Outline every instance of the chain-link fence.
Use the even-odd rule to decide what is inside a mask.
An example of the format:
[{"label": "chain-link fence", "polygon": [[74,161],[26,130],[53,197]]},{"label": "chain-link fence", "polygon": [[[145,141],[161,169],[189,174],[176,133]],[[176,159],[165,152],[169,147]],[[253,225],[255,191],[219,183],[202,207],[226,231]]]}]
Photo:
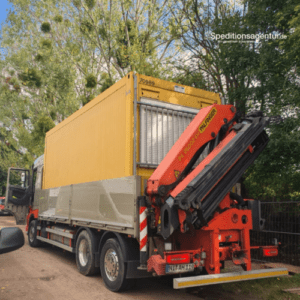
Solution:
[{"label": "chain-link fence", "polygon": [[251,245],[255,246],[258,245],[271,245],[275,241],[280,242],[278,256],[274,257],[263,257],[261,252],[258,250],[252,250],[252,259],[256,260],[272,262],[279,262],[293,265],[300,266],[300,201],[288,201],[286,202],[261,202],[261,208],[262,216],[265,220],[265,228],[262,232],[252,231],[250,235],[251,239]]}]

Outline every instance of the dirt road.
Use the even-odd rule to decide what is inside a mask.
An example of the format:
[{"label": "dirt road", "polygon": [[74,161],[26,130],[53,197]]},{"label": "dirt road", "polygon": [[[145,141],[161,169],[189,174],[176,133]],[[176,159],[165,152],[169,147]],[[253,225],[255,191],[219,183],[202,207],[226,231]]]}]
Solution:
[{"label": "dirt road", "polygon": [[[24,246],[16,251],[0,255],[0,300],[16,300],[20,299],[25,300],[33,299],[38,300],[51,300],[55,299],[74,300],[81,299],[91,300],[135,299],[168,299],[172,300],[181,299],[202,299],[183,291],[173,290],[168,280],[158,278],[144,279],[138,280],[136,285],[132,290],[119,294],[113,293],[106,289],[100,275],[96,275],[92,277],[86,277],[80,274],[77,270],[75,259],[75,255],[61,249],[47,245],[40,248],[31,248],[28,243],[27,234],[25,237],[26,241]],[[0,227],[6,227],[15,226],[14,217],[0,216]],[[25,234],[25,225],[19,226]]]},{"label": "dirt road", "polygon": [[25,238],[25,245],[21,248],[12,252],[0,255],[0,300],[27,300],[31,299],[38,300],[100,300],[132,299],[145,300],[155,299],[166,300],[235,300],[243,298],[245,300],[253,300],[254,298],[239,294],[239,291],[229,292],[222,289],[221,285],[214,285],[183,290],[174,290],[172,287],[172,280],[167,277],[140,279],[136,280],[136,285],[130,290],[119,294],[111,292],[106,288],[100,275],[91,276],[87,277],[82,275],[77,271],[75,255],[69,252],[47,244],[39,248],[31,248],[28,243],[27,235],[25,231],[25,225],[15,225],[14,217],[8,216],[0,216],[0,227],[12,227],[17,226],[23,230]]}]

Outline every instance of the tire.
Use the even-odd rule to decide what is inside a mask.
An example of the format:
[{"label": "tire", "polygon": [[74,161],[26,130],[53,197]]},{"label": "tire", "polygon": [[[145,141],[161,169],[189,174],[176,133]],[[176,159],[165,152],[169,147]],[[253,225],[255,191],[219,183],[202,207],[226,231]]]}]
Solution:
[{"label": "tire", "polygon": [[33,247],[39,247],[43,244],[42,243],[41,241],[37,239],[37,229],[38,221],[36,220],[32,220],[29,225],[28,232],[28,241],[30,246]]},{"label": "tire", "polygon": [[124,261],[124,257],[120,247],[119,242],[115,239],[108,239],[105,243],[101,251],[100,258],[100,268],[102,277],[105,284],[108,289],[114,292],[119,292],[128,288],[130,281],[126,277],[126,266]]},{"label": "tire", "polygon": [[93,248],[93,239],[86,230],[83,230],[79,235],[76,242],[76,264],[78,269],[80,273],[86,276],[92,275],[96,273],[95,261],[95,257],[92,250]]}]

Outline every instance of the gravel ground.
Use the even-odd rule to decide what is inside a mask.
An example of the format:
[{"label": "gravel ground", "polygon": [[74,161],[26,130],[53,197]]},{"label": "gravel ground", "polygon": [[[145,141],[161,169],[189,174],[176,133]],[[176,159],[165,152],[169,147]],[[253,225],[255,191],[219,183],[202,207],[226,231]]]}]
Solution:
[{"label": "gravel ground", "polygon": [[[25,231],[25,225],[15,225],[14,217],[10,216],[0,216],[0,227],[6,227],[17,226],[23,230],[25,237],[25,245],[21,248],[12,252],[0,255],[0,300],[16,300],[20,299],[25,300],[33,299],[38,300],[58,300],[62,299],[67,300],[95,300],[135,299],[144,300],[144,299],[183,300],[187,299],[194,300],[241,299],[252,299],[240,294],[239,290],[232,292],[224,291],[221,285],[214,285],[203,287],[193,288],[182,290],[174,290],[172,287],[172,280],[167,277],[143,279],[136,280],[135,287],[128,291],[121,293],[114,293],[109,291],[105,286],[100,275],[86,277],[79,273],[76,266],[75,254],[50,245],[45,245],[40,248],[31,248],[28,243],[27,235]],[[225,265],[225,271],[237,271],[233,264]],[[263,266],[253,264],[254,269],[258,269]]]},{"label": "gravel ground", "polygon": [[[17,225],[23,230],[25,237],[25,245],[16,251],[0,255],[0,300],[16,300],[20,299],[25,300],[33,299],[37,300],[70,299],[74,300],[81,299],[89,300],[139,299],[168,299],[172,300],[181,299],[202,299],[183,291],[173,290],[170,280],[158,278],[144,279],[137,280],[136,285],[133,289],[120,294],[111,292],[105,288],[104,284],[100,275],[87,277],[82,275],[77,271],[75,255],[61,249],[47,245],[40,248],[31,248],[28,243],[27,236],[25,232],[25,225]],[[5,227],[16,226],[14,217],[0,216],[0,227]]]}]

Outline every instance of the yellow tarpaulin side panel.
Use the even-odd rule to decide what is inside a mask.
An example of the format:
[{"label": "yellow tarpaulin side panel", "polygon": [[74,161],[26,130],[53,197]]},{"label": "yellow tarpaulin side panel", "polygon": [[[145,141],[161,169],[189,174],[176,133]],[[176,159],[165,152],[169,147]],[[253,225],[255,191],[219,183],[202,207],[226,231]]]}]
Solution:
[{"label": "yellow tarpaulin side panel", "polygon": [[131,86],[132,76],[126,76],[75,113],[52,129],[46,135],[45,156],[44,177],[43,188],[45,189],[73,184],[95,181],[113,178],[123,177],[132,175],[132,146],[130,146],[130,140],[132,140],[132,122],[131,118],[132,110],[132,104],[130,92]]}]

